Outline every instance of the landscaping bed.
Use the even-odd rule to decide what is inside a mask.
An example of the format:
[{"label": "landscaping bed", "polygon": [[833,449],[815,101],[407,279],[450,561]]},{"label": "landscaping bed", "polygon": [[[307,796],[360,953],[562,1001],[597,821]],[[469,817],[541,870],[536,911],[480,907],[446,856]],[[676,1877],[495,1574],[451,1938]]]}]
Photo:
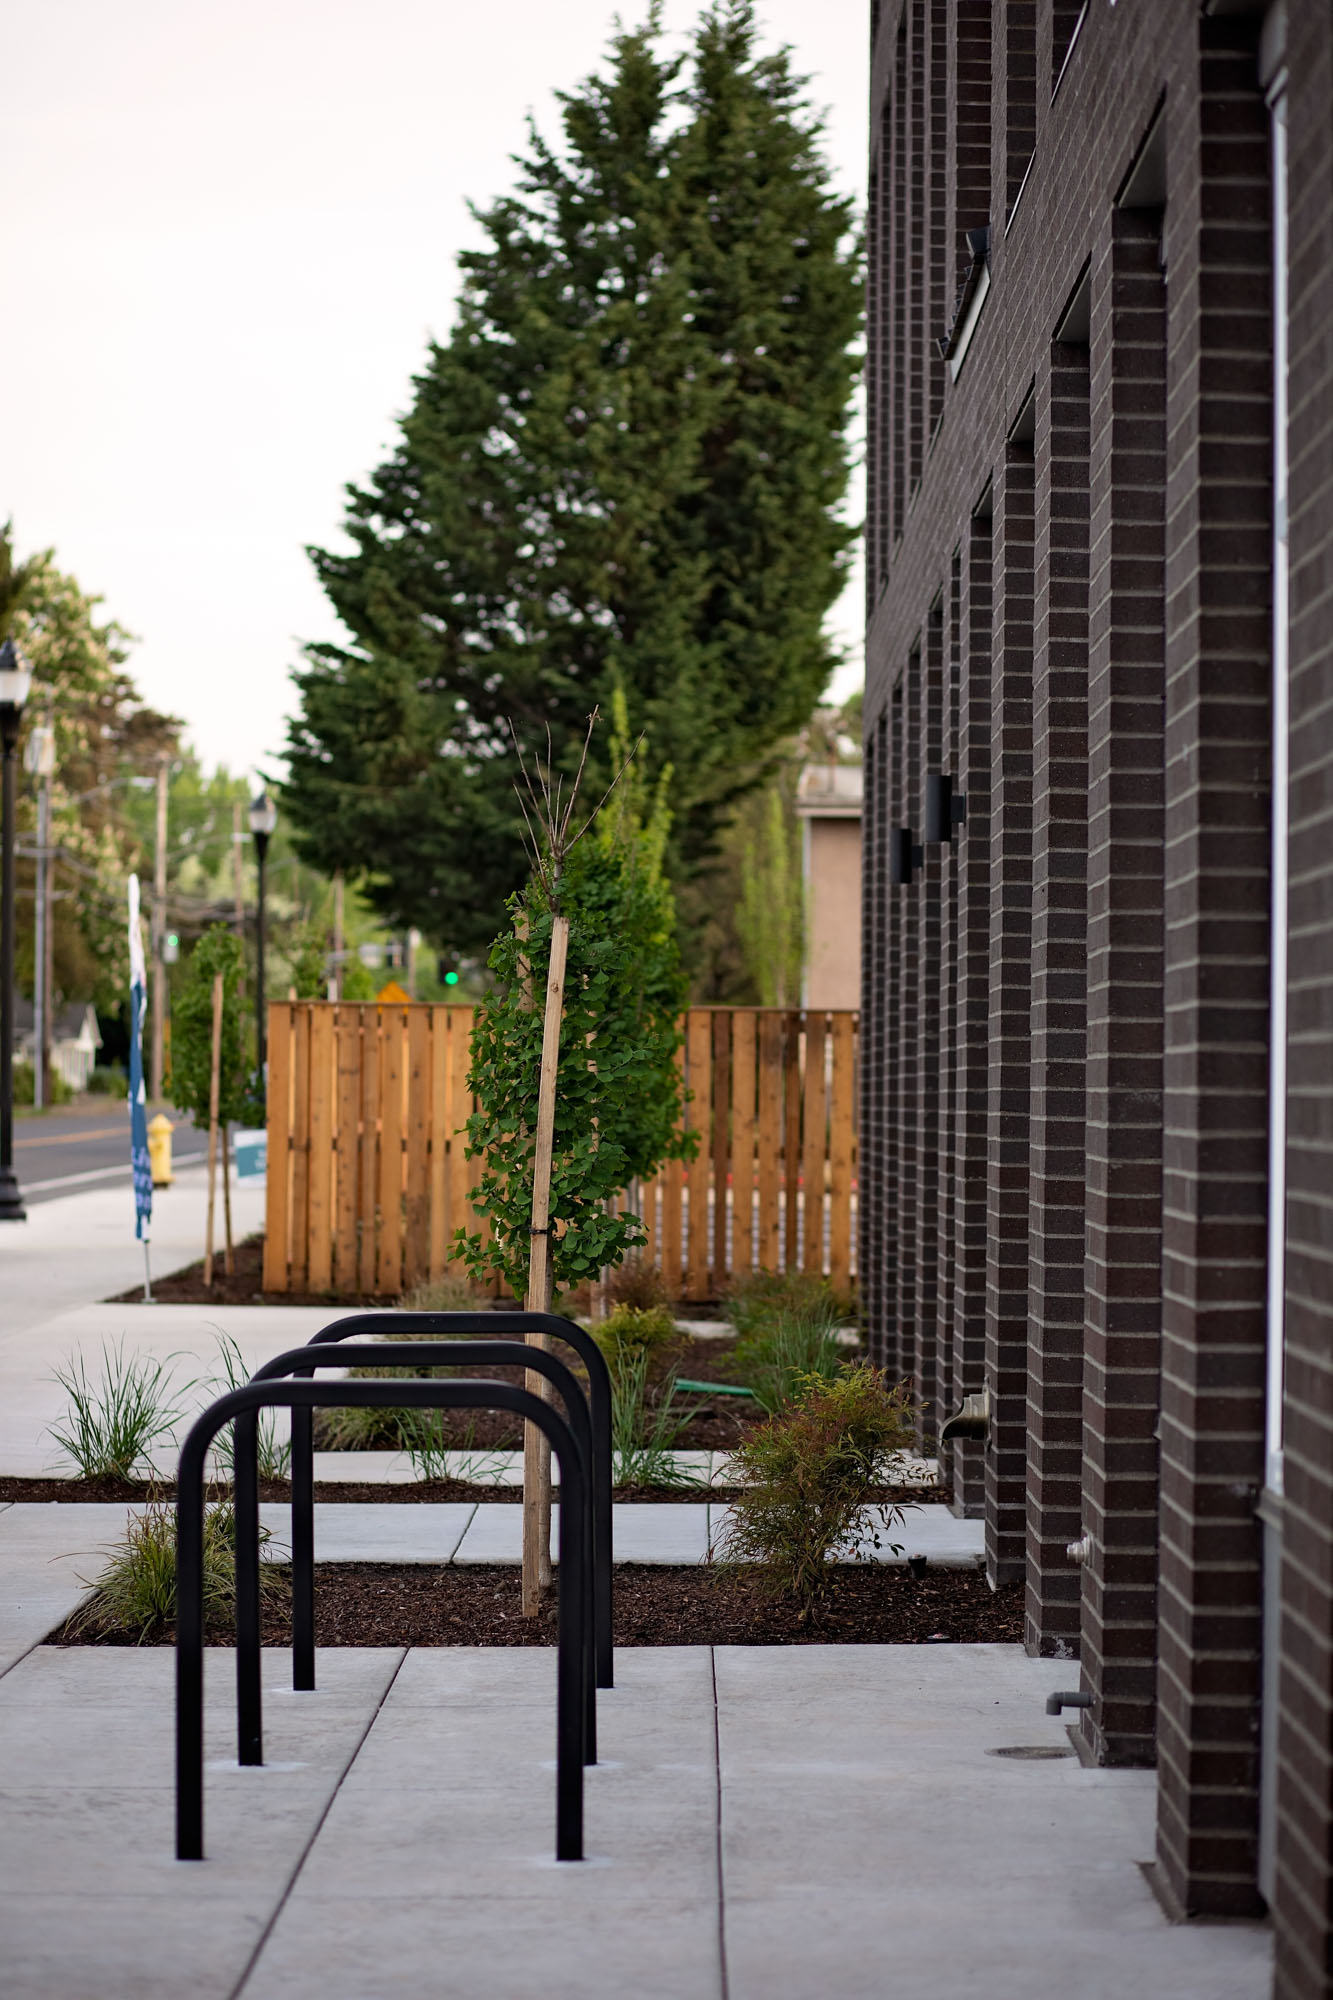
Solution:
[{"label": "landscaping bed", "polygon": [[[792,1602],[769,1598],[751,1575],[700,1566],[618,1565],[615,1574],[615,1643],[619,1646],[984,1643],[1018,1643],[1023,1637],[1024,1589],[1018,1582],[993,1593],[981,1571],[934,1567],[918,1578],[905,1568],[869,1564],[836,1566],[824,1602],[810,1623],[802,1623]],[[316,1639],[321,1646],[477,1645],[526,1646],[554,1644],[556,1625],[554,1593],[533,1620],[521,1616],[521,1577],[518,1565],[434,1566],[361,1563],[316,1565]],[[123,1633],[90,1634],[61,1627],[46,1640],[49,1645],[129,1645],[137,1642]],[[263,1643],[276,1647],[291,1643],[287,1603],[278,1600],[265,1611]],[[224,1646],[234,1641],[226,1625],[209,1630],[209,1644]]]},{"label": "landscaping bed", "polygon": [[[441,1479],[403,1482],[314,1481],[314,1497],[316,1504],[393,1504],[454,1503],[516,1504],[522,1501],[522,1488]],[[110,1479],[73,1479],[0,1477],[0,1502],[74,1503],[135,1502],[176,1498],[174,1481],[151,1483]],[[638,1503],[725,1502],[737,1498],[739,1488],[719,1486],[626,1486],[614,1490],[614,1502]],[[946,1503],[952,1496],[946,1488],[877,1489],[868,1495],[868,1503]],[[260,1480],[261,1501],[288,1505],[291,1495],[288,1481]],[[211,1497],[220,1497],[230,1490],[226,1486],[210,1489]]]}]

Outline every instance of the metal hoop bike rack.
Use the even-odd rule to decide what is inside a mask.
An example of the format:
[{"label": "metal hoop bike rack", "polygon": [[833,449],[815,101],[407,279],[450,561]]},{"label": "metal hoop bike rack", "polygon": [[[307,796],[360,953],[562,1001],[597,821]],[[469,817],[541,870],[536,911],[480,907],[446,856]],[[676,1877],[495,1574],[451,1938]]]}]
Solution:
[{"label": "metal hoop bike rack", "polygon": [[273,1406],[306,1412],[322,1407],[505,1409],[537,1425],[549,1439],[560,1467],[557,1664],[556,1861],[582,1860],[583,1792],[586,1704],[587,1480],[572,1428],[544,1400],[513,1384],[470,1380],[307,1381],[283,1379],[250,1383],[219,1398],[191,1427],[180,1453],[177,1506],[176,1775],[176,1853],[180,1860],[203,1860],[204,1733],[203,1526],[207,1450],[223,1424]]},{"label": "metal hoop bike rack", "polygon": [[[258,1412],[252,1411],[233,1420],[233,1490],[236,1530],[236,1645],[238,1762],[245,1766],[262,1764],[262,1702],[259,1506],[257,1467]],[[514,1355],[552,1382],[564,1403],[567,1421],[582,1460],[587,1488],[591,1492],[592,1447],[589,1411],[577,1379],[566,1364],[549,1353],[504,1341],[414,1340],[326,1347],[312,1367],[325,1369],[335,1365],[409,1367],[514,1365]],[[585,1762],[596,1762],[595,1587],[585,1602]],[[252,1383],[308,1374],[312,1368],[309,1345],[274,1357],[255,1372]],[[587,1508],[585,1524],[586,1557],[595,1580],[591,1511]],[[313,1552],[301,1581],[313,1607]],[[296,1565],[293,1561],[293,1595],[297,1588]],[[302,1687],[294,1671],[294,1688]]]},{"label": "metal hoop bike rack", "polygon": [[[528,1366],[526,1357],[536,1353],[521,1340],[525,1333],[542,1333],[572,1347],[587,1371],[592,1444],[591,1491],[597,1687],[613,1687],[613,1560],[611,1382],[605,1359],[590,1333],[561,1315],[523,1311],[443,1313],[380,1311],[350,1315],[318,1331],[307,1345],[314,1347],[368,1335],[401,1335],[407,1327],[443,1338],[465,1336],[491,1341],[512,1339],[521,1347],[525,1358],[513,1365]],[[313,1419],[311,1410],[293,1409],[291,1441],[291,1507],[294,1688],[307,1691],[315,1687],[313,1571]]]}]

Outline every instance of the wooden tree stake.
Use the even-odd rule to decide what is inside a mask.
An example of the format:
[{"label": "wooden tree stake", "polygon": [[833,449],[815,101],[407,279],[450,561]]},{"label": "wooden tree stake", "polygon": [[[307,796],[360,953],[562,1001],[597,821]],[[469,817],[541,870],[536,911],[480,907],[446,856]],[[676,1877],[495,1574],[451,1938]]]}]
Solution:
[{"label": "wooden tree stake", "polygon": [[220,1152],[224,1207],[224,1271],[226,1276],[232,1277],[235,1271],[230,1189],[230,1166],[228,1126],[223,1120],[220,1126]]},{"label": "wooden tree stake", "polygon": [[[542,1050],[534,1154],[530,1260],[525,1306],[528,1311],[549,1312],[551,1304],[550,1199],[556,1088],[569,930],[568,918],[557,914],[552,921],[550,956],[545,998]],[[551,1471],[549,1441],[535,1425],[525,1425],[523,1528],[522,1611],[525,1616],[538,1615],[542,1591],[550,1586]],[[526,1388],[550,1401],[547,1378],[530,1371],[525,1374]],[[544,1334],[528,1335],[529,1344],[545,1349],[550,1345]]]},{"label": "wooden tree stake", "polygon": [[208,1192],[205,1254],[203,1280],[205,1287],[211,1287],[214,1242],[215,1174],[217,1152],[221,1041],[224,985],[223,976],[220,972],[214,976],[213,989],[208,1156]]}]

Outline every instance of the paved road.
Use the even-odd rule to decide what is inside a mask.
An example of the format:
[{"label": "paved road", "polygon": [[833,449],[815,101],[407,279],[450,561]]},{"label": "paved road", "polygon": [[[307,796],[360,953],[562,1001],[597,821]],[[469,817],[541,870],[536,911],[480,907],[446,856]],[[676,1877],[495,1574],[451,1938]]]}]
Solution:
[{"label": "paved road", "polygon": [[[25,1202],[36,1203],[51,1200],[84,1186],[114,1185],[118,1180],[130,1184],[128,1109],[124,1104],[104,1099],[94,1108],[60,1107],[41,1115],[15,1120],[15,1167]],[[169,1112],[177,1126],[174,1145],[175,1168],[206,1158],[205,1141],[180,1114]]]}]

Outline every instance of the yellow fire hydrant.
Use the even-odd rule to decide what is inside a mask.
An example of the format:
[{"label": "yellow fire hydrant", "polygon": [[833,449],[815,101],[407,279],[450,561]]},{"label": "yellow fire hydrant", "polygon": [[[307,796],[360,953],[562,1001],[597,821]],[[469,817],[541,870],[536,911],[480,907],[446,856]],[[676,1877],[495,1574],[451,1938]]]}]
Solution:
[{"label": "yellow fire hydrant", "polygon": [[165,1187],[171,1185],[173,1180],[172,1163],[172,1137],[175,1125],[162,1113],[158,1113],[149,1123],[147,1129],[147,1137],[153,1187]]}]

